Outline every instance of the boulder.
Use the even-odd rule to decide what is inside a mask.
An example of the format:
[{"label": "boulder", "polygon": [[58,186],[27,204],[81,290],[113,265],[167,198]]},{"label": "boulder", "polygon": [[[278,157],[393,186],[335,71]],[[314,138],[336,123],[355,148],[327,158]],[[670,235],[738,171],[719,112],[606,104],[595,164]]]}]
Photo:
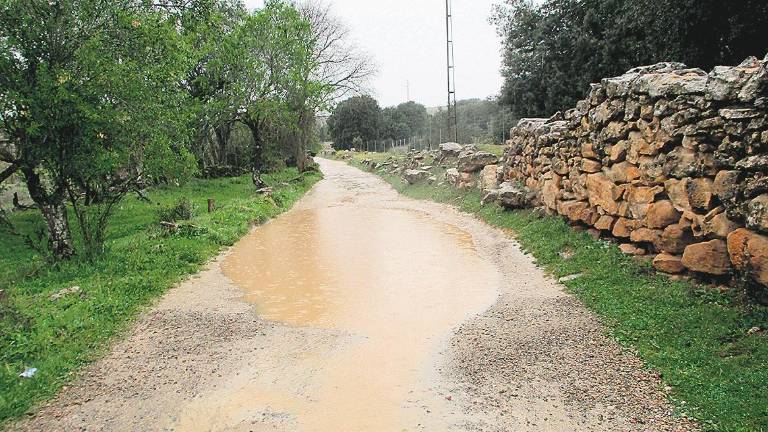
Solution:
[{"label": "boulder", "polygon": [[[709,75],[709,79],[706,86],[706,97],[713,100],[720,101],[731,99],[735,99],[742,91],[745,86],[753,75],[758,75],[761,69],[762,64],[756,57],[750,57],[736,67],[728,66],[716,66]],[[748,89],[744,95],[746,101],[753,97]]]},{"label": "boulder", "polygon": [[413,169],[409,169],[404,171],[403,177],[411,185],[427,179],[431,175],[428,171]]},{"label": "boulder", "polygon": [[716,239],[711,241],[693,244],[686,247],[682,258],[682,262],[685,267],[692,271],[715,275],[725,275],[730,271],[731,267],[727,244],[724,240]]},{"label": "boulder", "polygon": [[441,158],[445,159],[452,157],[458,157],[463,150],[465,150],[463,146],[457,143],[453,142],[446,142],[448,143],[443,143],[439,145]]},{"label": "boulder", "polygon": [[632,88],[635,93],[642,94],[646,94],[654,98],[663,97],[668,96],[671,100],[674,96],[687,95],[704,94],[707,84],[708,78],[707,73],[699,69],[679,69],[677,70],[643,74],[632,84]]},{"label": "boulder", "polygon": [[664,228],[679,221],[681,215],[675,208],[672,202],[668,200],[662,200],[650,205],[646,217],[646,225],[650,228]]},{"label": "boulder", "polygon": [[664,185],[667,194],[677,210],[683,212],[693,210],[689,199],[688,190],[688,185],[691,180],[687,178],[681,180],[673,179],[667,180]]},{"label": "boulder", "polygon": [[714,192],[714,181],[708,178],[697,178],[690,181],[687,186],[688,201],[693,208],[698,210],[709,211],[712,207]]},{"label": "boulder", "polygon": [[614,224],[612,231],[613,236],[621,238],[629,238],[632,232],[640,226],[638,221],[625,218],[618,218]]},{"label": "boulder", "polygon": [[620,244],[619,248],[621,252],[627,255],[640,256],[646,254],[646,250],[640,247],[636,246],[632,244]]},{"label": "boulder", "polygon": [[662,272],[670,274],[678,274],[683,273],[686,269],[682,262],[682,257],[676,255],[672,255],[667,253],[661,253],[654,258],[653,263],[654,268]]},{"label": "boulder", "polygon": [[488,165],[483,168],[480,175],[478,182],[478,188],[482,191],[496,189],[498,185],[499,169],[499,165]]},{"label": "boulder", "polygon": [[504,207],[512,209],[525,208],[529,206],[528,195],[528,190],[523,186],[519,184],[510,182],[503,182],[496,191],[496,200]]},{"label": "boulder", "polygon": [[455,168],[449,168],[445,173],[445,178],[446,182],[455,187],[457,187],[459,183],[460,178],[460,174],[458,170]]},{"label": "boulder", "polygon": [[733,199],[737,196],[738,186],[740,182],[740,171],[724,170],[718,172],[714,180],[712,192],[722,201],[729,201]]},{"label": "boulder", "polygon": [[715,237],[725,239],[733,231],[739,228],[739,225],[729,219],[727,215],[724,211],[723,207],[719,207],[709,212],[707,215],[695,219],[692,225],[694,235],[698,237]]},{"label": "boulder", "polygon": [[464,172],[460,172],[457,187],[461,189],[474,187],[475,183],[472,173]]},{"label": "boulder", "polygon": [[583,212],[589,209],[589,203],[582,201],[562,201],[558,203],[557,208],[558,213],[566,217],[572,221],[581,221],[584,217]]},{"label": "boulder", "polygon": [[589,201],[592,206],[599,206],[607,213],[613,215],[617,215],[619,210],[619,203],[618,201],[623,193],[623,189],[618,187],[602,173],[588,175],[587,182],[587,189],[589,193]]},{"label": "boulder", "polygon": [[[638,167],[628,162],[624,161],[611,166],[607,171],[608,178],[615,183],[628,183],[640,178],[641,177],[641,173]],[[588,170],[582,168],[583,172]],[[600,171],[598,170],[594,171],[595,172]]]},{"label": "boulder", "polygon": [[585,142],[581,144],[581,155],[585,158],[595,159],[599,159],[599,155],[595,152],[593,144],[590,142]]},{"label": "boulder", "polygon": [[559,197],[560,188],[561,182],[561,178],[558,176],[553,176],[553,178],[545,181],[541,190],[542,200],[545,205],[550,209],[555,210],[557,206],[557,201]]},{"label": "boulder", "polygon": [[616,163],[624,161],[626,157],[629,145],[628,145],[627,141],[620,141],[611,147],[609,154],[609,158],[611,162]]},{"label": "boulder", "polygon": [[743,171],[763,171],[768,170],[768,155],[755,155],[743,159],[736,163],[736,168]]},{"label": "boulder", "polygon": [[658,246],[661,251],[673,254],[678,254],[683,253],[686,247],[696,242],[690,229],[690,228],[682,226],[678,224],[674,224],[665,228],[658,243]]},{"label": "boulder", "polygon": [[624,196],[629,206],[629,215],[636,219],[642,219],[646,217],[650,205],[656,200],[656,196],[663,192],[663,188],[659,186],[651,187],[640,187],[628,186]]},{"label": "boulder", "polygon": [[457,167],[460,172],[464,172],[473,173],[482,170],[485,166],[497,164],[499,159],[496,155],[486,152],[471,152],[465,151],[460,154]]},{"label": "boulder", "polygon": [[659,244],[661,239],[662,234],[662,230],[655,230],[643,227],[633,230],[630,235],[630,240],[637,243],[647,243],[652,244],[655,246]]},{"label": "boulder", "polygon": [[602,165],[600,162],[590,159],[584,158],[581,162],[581,171],[588,173],[594,173],[598,172],[602,169]]},{"label": "boulder", "polygon": [[749,273],[755,280],[764,285],[768,285],[768,237],[746,229],[741,228],[728,235],[728,251],[732,262],[735,268],[741,271]]},{"label": "boulder", "polygon": [[617,218],[607,215],[602,215],[594,225],[596,229],[608,231],[612,230],[615,222]]},{"label": "boulder", "polygon": [[762,233],[768,233],[768,194],[763,194],[751,200],[747,206],[746,217],[746,227]]}]

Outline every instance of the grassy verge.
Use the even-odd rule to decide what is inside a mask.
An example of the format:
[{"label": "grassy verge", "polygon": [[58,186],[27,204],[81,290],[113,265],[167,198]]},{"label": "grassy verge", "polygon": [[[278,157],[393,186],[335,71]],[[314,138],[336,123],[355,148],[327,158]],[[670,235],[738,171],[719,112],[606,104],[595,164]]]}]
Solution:
[{"label": "grassy verge", "polygon": [[[51,269],[16,238],[0,234],[0,288],[6,291],[6,299],[0,303],[0,425],[24,413],[36,403],[52,396],[77,373],[78,369],[103,353],[110,339],[126,329],[141,308],[185,277],[198,271],[205,262],[246,233],[253,222],[261,223],[288,209],[320,178],[319,174],[298,175],[297,171],[289,169],[266,177],[267,183],[274,186],[274,194],[268,198],[256,195],[248,177],[213,180],[196,180],[182,187],[162,187],[149,193],[152,205],[131,197],[124,201],[112,220],[108,234],[107,251],[95,262],[74,261]],[[158,209],[175,203],[184,197],[200,207],[190,222],[195,227],[180,234],[165,235],[158,226]],[[14,215],[15,222],[29,232],[39,225],[39,216],[33,212]],[[72,286],[79,286],[82,292],[52,300],[51,295]],[[207,197],[216,199],[218,210],[209,215],[204,208]],[[27,380],[18,376],[27,367],[35,367],[39,372]]]},{"label": "grassy verge", "polygon": [[[402,193],[414,198],[454,204],[463,211],[475,214],[492,225],[512,229],[522,247],[533,255],[539,265],[557,277],[581,273],[582,277],[566,282],[567,288],[603,319],[615,339],[636,351],[648,366],[660,372],[666,384],[672,387],[673,399],[680,411],[700,420],[706,431],[768,431],[768,336],[765,331],[749,334],[752,327],[768,328],[768,309],[746,304],[735,295],[685,281],[672,281],[665,276],[656,274],[650,266],[635,261],[624,255],[613,244],[595,240],[583,232],[575,230],[559,217],[537,218],[529,211],[506,211],[498,206],[480,206],[481,192],[424,184],[408,185],[399,176],[377,173]],[[352,159],[351,164],[361,167],[360,160],[367,158],[380,162],[390,155],[358,155]],[[565,259],[558,253],[564,250],[573,251],[572,257]]]}]

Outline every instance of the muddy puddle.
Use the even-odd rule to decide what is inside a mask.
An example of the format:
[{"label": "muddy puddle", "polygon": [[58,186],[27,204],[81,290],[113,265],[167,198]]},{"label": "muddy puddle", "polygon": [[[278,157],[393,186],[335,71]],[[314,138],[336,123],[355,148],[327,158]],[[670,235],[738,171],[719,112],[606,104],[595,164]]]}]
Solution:
[{"label": "muddy puddle", "polygon": [[[455,326],[491,305],[496,297],[499,275],[494,267],[477,255],[471,236],[460,229],[433,220],[418,211],[365,207],[335,190],[336,204],[295,210],[254,231],[234,247],[222,267],[226,276],[243,290],[245,299],[255,305],[255,309],[262,318],[298,328],[310,328],[338,335],[331,347],[309,344],[284,369],[242,382],[238,389],[224,392],[213,405],[203,406],[188,426],[197,425],[200,430],[217,429],[209,420],[240,425],[245,411],[280,416],[296,431],[415,431],[425,416],[439,416],[443,410],[450,410],[450,398],[430,387],[439,354]],[[309,200],[317,203],[324,189],[320,185]]]}]

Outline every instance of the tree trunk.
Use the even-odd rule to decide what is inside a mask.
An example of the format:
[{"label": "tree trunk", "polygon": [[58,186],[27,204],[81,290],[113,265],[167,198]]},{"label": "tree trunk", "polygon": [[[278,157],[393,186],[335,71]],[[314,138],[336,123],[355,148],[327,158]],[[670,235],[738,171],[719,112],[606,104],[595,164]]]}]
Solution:
[{"label": "tree trunk", "polygon": [[75,254],[71,233],[68,221],[66,205],[63,203],[53,203],[51,204],[40,204],[39,206],[47,225],[51,242],[51,251],[56,259],[61,260],[65,260],[74,256]]},{"label": "tree trunk", "polygon": [[230,125],[227,123],[222,123],[214,128],[218,146],[218,165],[228,165],[228,156],[227,151],[228,141],[230,133]]},{"label": "tree trunk", "polygon": [[261,177],[263,166],[263,146],[260,128],[258,122],[249,122],[247,125],[251,132],[254,141],[251,156],[252,180],[253,184],[259,189],[263,188],[266,186]]},{"label": "tree trunk", "polygon": [[312,118],[309,112],[305,108],[301,113],[299,120],[299,133],[296,153],[297,167],[299,172],[302,173],[306,171],[308,157],[307,156],[308,143],[310,135],[310,129],[312,126]]},{"label": "tree trunk", "polygon": [[30,196],[35,203],[40,209],[43,216],[46,222],[51,243],[51,251],[54,257],[58,260],[67,260],[75,255],[75,251],[68,219],[67,209],[64,200],[64,195],[63,190],[48,194],[45,190],[37,173],[31,168],[25,168],[23,171]]}]

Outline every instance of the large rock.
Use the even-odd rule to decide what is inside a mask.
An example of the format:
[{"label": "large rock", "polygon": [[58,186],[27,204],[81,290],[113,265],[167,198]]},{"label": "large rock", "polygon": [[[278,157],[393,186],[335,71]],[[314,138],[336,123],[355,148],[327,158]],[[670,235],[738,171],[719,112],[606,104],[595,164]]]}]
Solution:
[{"label": "large rock", "polygon": [[768,233],[768,194],[763,194],[750,201],[747,207],[746,218],[746,226],[751,229],[764,233]]},{"label": "large rock", "polygon": [[[729,219],[727,215],[723,210],[723,207],[718,207],[702,217],[694,217],[692,221],[692,227],[694,235],[698,237],[715,237],[725,239],[733,231],[740,227],[739,225]],[[690,213],[688,216],[691,217]]]},{"label": "large rock", "polygon": [[528,190],[523,186],[516,183],[509,182],[505,182],[500,185],[498,189],[494,191],[496,201],[504,207],[512,209],[525,208],[529,206],[528,195]]},{"label": "large rock", "polygon": [[471,188],[475,186],[474,178],[472,173],[464,172],[460,172],[457,187],[460,189]]},{"label": "large rock", "polygon": [[681,215],[675,208],[671,201],[667,200],[662,200],[651,205],[648,210],[646,218],[646,223],[649,228],[664,228],[679,221]]},{"label": "large rock", "polygon": [[[610,179],[611,180],[616,183],[626,183],[631,182],[641,177],[641,173],[638,167],[625,161],[613,165],[607,169],[607,174]],[[583,169],[581,170],[589,172],[588,170]],[[598,169],[592,172],[600,171]]]},{"label": "large rock", "polygon": [[660,242],[662,234],[662,230],[655,230],[647,228],[642,227],[634,230],[630,235],[630,240],[637,243],[646,243],[653,244],[658,250],[658,245]]},{"label": "large rock", "polygon": [[404,172],[403,176],[406,181],[411,185],[427,179],[430,175],[429,171],[413,169],[409,169]]},{"label": "large rock", "polygon": [[623,193],[623,189],[620,188],[610,180],[602,173],[588,175],[587,182],[587,189],[589,192],[589,203],[594,206],[600,206],[606,213],[613,215],[617,215],[619,210],[619,203],[618,201]]},{"label": "large rock", "polygon": [[632,217],[636,219],[641,219],[645,217],[651,204],[655,201],[657,196],[665,190],[661,186],[650,187],[640,187],[628,186],[625,195],[625,199],[629,206],[629,212]]},{"label": "large rock", "polygon": [[439,145],[440,151],[441,156],[443,159],[451,157],[458,157],[463,150],[465,150],[463,146],[457,143],[453,142],[448,142]]},{"label": "large rock", "polygon": [[681,180],[672,179],[665,181],[665,188],[670,199],[678,211],[690,211],[692,208],[689,198],[688,191],[688,186],[690,182],[690,179],[686,178]]},{"label": "large rock", "polygon": [[602,215],[594,225],[595,228],[606,231],[611,231],[617,219],[608,215]]},{"label": "large rock", "polygon": [[697,210],[709,211],[712,207],[714,194],[713,191],[714,187],[713,180],[706,178],[696,178],[691,181],[687,188],[687,191],[690,203],[693,208]]},{"label": "large rock", "polygon": [[472,152],[464,151],[459,156],[457,168],[460,172],[466,172],[473,173],[479,171],[485,167],[485,166],[497,164],[499,159],[496,155],[488,152]]},{"label": "large rock", "polygon": [[590,208],[589,203],[582,201],[560,201],[557,207],[558,213],[566,217],[572,221],[582,221],[585,217],[584,212]]},{"label": "large rock", "polygon": [[640,226],[640,222],[635,220],[624,218],[618,218],[614,224],[612,231],[613,236],[621,238],[629,238],[632,232]]},{"label": "large rock", "polygon": [[653,266],[658,270],[665,273],[672,274],[676,274],[683,273],[686,269],[682,262],[682,258],[679,256],[673,255],[666,253],[661,253],[654,258],[653,262]]},{"label": "large rock", "polygon": [[544,204],[551,210],[555,210],[557,206],[557,200],[559,199],[559,195],[561,184],[561,178],[558,176],[553,176],[553,178],[544,182],[541,192],[541,197]]},{"label": "large rock", "polygon": [[690,229],[675,223],[665,228],[658,243],[659,249],[664,252],[667,252],[671,254],[678,254],[683,253],[686,247],[696,242]]},{"label": "large rock", "polygon": [[764,285],[768,285],[768,237],[761,235],[749,230],[741,228],[731,233],[728,237],[728,250],[732,262],[735,268],[741,271],[749,273],[755,280]]},{"label": "large rock", "polygon": [[726,242],[718,239],[711,241],[693,244],[688,246],[685,250],[682,260],[683,265],[690,270],[697,272],[715,275],[725,275],[731,270],[731,263]]},{"label": "large rock", "polygon": [[716,176],[713,185],[713,193],[723,202],[729,201],[735,198],[738,194],[738,186],[740,183],[740,171],[725,170],[723,171],[719,171]]},{"label": "large rock", "polygon": [[667,96],[671,98],[681,95],[686,95],[703,94],[706,88],[708,77],[706,73],[699,69],[678,69],[676,70],[665,70],[662,72],[650,73],[642,75],[633,83],[632,88],[635,93],[646,94],[654,98]]},{"label": "large rock", "polygon": [[445,173],[445,180],[450,184],[455,187],[457,187],[459,183],[460,178],[460,174],[458,170],[455,168],[449,168]]},{"label": "large rock", "polygon": [[499,165],[488,165],[483,168],[480,174],[478,182],[478,188],[482,191],[496,189],[499,183],[498,181],[499,173]]},{"label": "large rock", "polygon": [[719,101],[738,98],[744,101],[748,101],[755,98],[764,83],[760,81],[764,78],[760,72],[764,72],[763,63],[755,57],[750,57],[736,67],[726,66],[716,66],[710,74],[706,89],[707,98]]}]

